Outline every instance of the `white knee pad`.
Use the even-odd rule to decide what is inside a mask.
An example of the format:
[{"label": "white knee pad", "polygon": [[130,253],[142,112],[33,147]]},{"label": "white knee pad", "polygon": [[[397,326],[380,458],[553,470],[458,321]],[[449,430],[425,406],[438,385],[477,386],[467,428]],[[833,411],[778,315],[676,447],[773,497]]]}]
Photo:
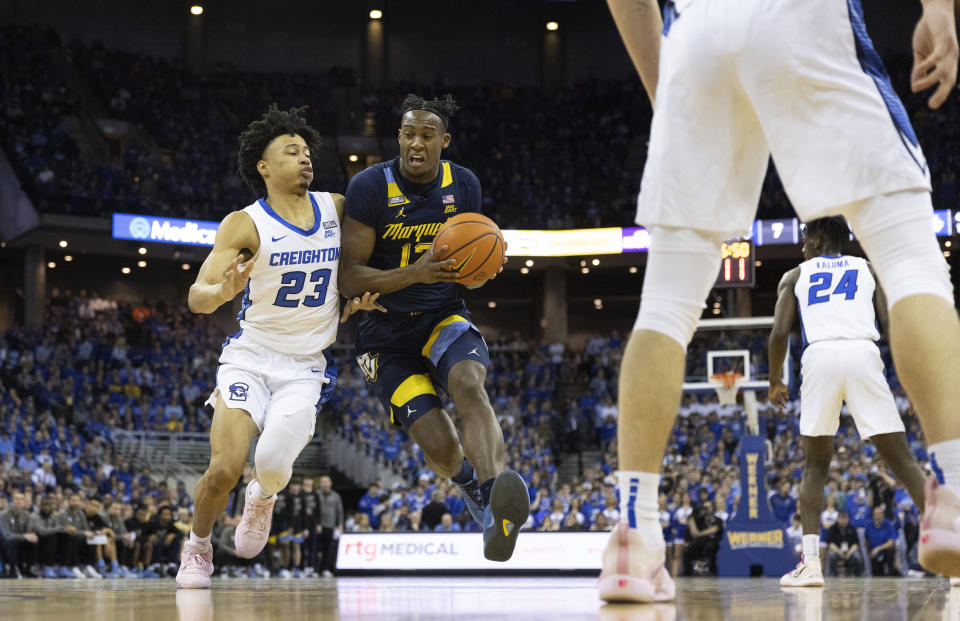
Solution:
[{"label": "white knee pad", "polygon": [[644,279],[640,308],[633,330],[651,330],[665,335],[675,340],[685,348],[691,340],[705,305],[705,300],[716,280],[721,260],[720,247],[723,240],[721,234],[670,227],[651,227],[650,232],[650,247]]},{"label": "white knee pad", "polygon": [[849,205],[842,210],[874,268],[886,295],[888,309],[898,301],[911,295],[930,294],[939,296],[954,304],[953,286],[950,279],[949,266],[944,258],[932,229],[933,212],[930,194],[922,190],[896,192],[874,197]]},{"label": "white knee pad", "polygon": [[315,410],[305,409],[288,414],[275,414],[268,417],[263,432],[258,441],[255,453],[256,478],[264,494],[271,495],[280,491],[286,486],[292,474],[293,464],[312,435],[315,421]]}]

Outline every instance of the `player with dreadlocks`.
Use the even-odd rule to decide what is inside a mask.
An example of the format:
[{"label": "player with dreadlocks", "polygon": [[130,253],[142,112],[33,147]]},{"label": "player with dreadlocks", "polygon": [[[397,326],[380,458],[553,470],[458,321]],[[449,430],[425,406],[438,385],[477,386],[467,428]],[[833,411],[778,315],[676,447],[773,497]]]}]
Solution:
[{"label": "player with dreadlocks", "polygon": [[[887,329],[886,299],[870,265],[862,258],[843,254],[850,232],[842,215],[811,220],[804,229],[802,251],[805,261],[785,274],[779,285],[773,325],[769,340],[770,402],[782,410],[787,402],[788,390],[781,380],[783,362],[787,354],[789,336],[798,308],[804,340],[799,428],[803,441],[804,465],[799,494],[799,509],[803,531],[803,555],[797,568],[780,579],[783,586],[824,586],[820,557],[820,518],[841,408],[845,401],[863,441],[869,438],[892,473],[905,486],[919,511],[923,511],[925,476],[909,449],[903,424],[883,372],[884,367],[876,342],[880,337],[877,326]],[[850,551],[841,550],[839,541],[829,552],[830,566],[847,562]],[[895,554],[893,548],[874,544],[869,556],[875,560]],[[893,489],[892,478],[883,468],[878,473]],[[888,508],[901,501],[889,498]]]},{"label": "player with dreadlocks", "polygon": [[[386,314],[368,313],[360,322],[357,335],[357,360],[371,388],[377,393],[393,424],[406,430],[422,450],[426,464],[437,475],[454,479],[473,518],[482,524],[485,558],[504,562],[512,556],[518,532],[529,516],[529,496],[521,476],[506,467],[504,438],[484,387],[490,353],[456,288],[457,273],[449,271],[455,260],[437,260],[445,248],[432,249],[432,242],[443,223],[454,214],[481,211],[481,189],[477,177],[468,169],[440,158],[442,150],[450,145],[449,122],[458,107],[450,95],[432,101],[410,94],[405,98],[398,136],[400,156],[369,167],[351,179],[346,195],[341,286],[346,296],[365,291],[380,293]],[[454,401],[463,431],[462,439],[438,397],[437,386],[446,390]]]},{"label": "player with dreadlocks", "polygon": [[[213,570],[210,538],[212,526],[228,504],[228,495],[241,476],[252,438],[260,434],[255,455],[255,478],[247,485],[243,517],[234,537],[238,556],[253,558],[263,549],[269,534],[275,495],[288,484],[296,457],[313,436],[318,406],[328,399],[336,382],[336,365],[328,350],[336,338],[339,297],[337,284],[343,195],[308,191],[314,174],[311,156],[317,150],[320,135],[304,121],[305,107],[281,111],[275,104],[241,134],[237,173],[259,198],[249,206],[226,215],[217,231],[214,246],[190,289],[187,303],[194,313],[210,314],[243,291],[238,330],[224,340],[215,389],[207,403],[215,406],[210,436],[211,459],[195,490],[195,516],[188,541],[184,545],[176,584],[181,588],[208,588]],[[369,293],[346,304],[342,321],[358,309],[383,310]]]}]

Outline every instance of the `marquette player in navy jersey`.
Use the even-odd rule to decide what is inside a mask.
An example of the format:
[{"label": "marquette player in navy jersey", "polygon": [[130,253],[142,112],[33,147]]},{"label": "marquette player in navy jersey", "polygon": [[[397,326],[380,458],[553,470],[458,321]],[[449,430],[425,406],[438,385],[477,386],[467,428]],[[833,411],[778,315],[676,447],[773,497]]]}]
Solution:
[{"label": "marquette player in navy jersey", "polygon": [[[503,562],[512,556],[518,531],[529,515],[529,500],[524,482],[516,472],[506,469],[504,439],[484,387],[489,356],[487,347],[458,294],[453,260],[440,261],[437,257],[443,249],[432,250],[432,241],[447,218],[459,213],[481,211],[481,187],[472,171],[440,158],[442,150],[450,145],[449,120],[457,108],[451,97],[431,102],[411,94],[404,101],[399,137],[400,157],[367,168],[351,180],[346,195],[341,283],[345,294],[366,291],[379,293],[386,314],[368,313],[359,324],[357,338],[358,363],[380,398],[393,424],[405,428],[422,450],[428,466],[440,476],[450,477],[456,482],[473,517],[483,525],[485,558]],[[436,388],[445,388],[453,399],[463,428],[462,444],[450,416],[442,409]]]},{"label": "marquette player in navy jersey", "polygon": [[[338,275],[343,196],[308,191],[313,175],[311,156],[320,141],[317,132],[304,121],[304,107],[281,111],[274,105],[240,135],[239,175],[261,198],[244,209],[230,213],[218,228],[213,248],[203,264],[187,298],[192,312],[209,314],[244,291],[238,331],[225,340],[217,373],[217,386],[208,403],[214,405],[210,462],[195,491],[195,515],[189,539],[184,545],[176,584],[181,588],[208,588],[213,570],[210,537],[212,526],[227,505],[229,494],[242,474],[252,438],[260,434],[255,456],[255,478],[247,485],[243,517],[235,536],[238,557],[253,558],[266,544],[277,494],[288,484],[294,460],[313,435],[318,405],[327,399],[335,383],[336,365],[326,350],[335,340],[339,310]],[[359,309],[377,309],[376,295],[349,301],[343,317]]]},{"label": "marquette player in navy jersey", "polygon": [[925,475],[910,452],[903,423],[883,373],[883,364],[876,342],[881,337],[876,325],[887,328],[886,300],[869,264],[864,259],[843,253],[850,232],[844,219],[839,216],[812,220],[804,229],[802,250],[805,261],[784,275],[778,287],[778,296],[769,343],[770,378],[769,401],[782,410],[787,403],[788,389],[780,380],[791,328],[799,311],[805,346],[802,358],[801,408],[799,426],[803,441],[804,465],[799,497],[799,509],[803,529],[802,558],[796,569],[780,578],[783,586],[824,586],[820,557],[820,516],[824,502],[824,492],[842,405],[845,400],[862,439],[871,441],[896,477],[903,482],[919,510],[923,511]]},{"label": "marquette player in navy jersey", "polygon": [[[885,290],[890,318],[890,341],[899,377],[917,411],[941,475],[925,493],[926,510],[920,527],[919,560],[928,570],[960,576],[960,417],[956,416],[955,391],[960,382],[960,327],[947,265],[930,227],[933,216],[928,166],[907,114],[868,35],[859,0],[667,0],[661,17],[656,0],[608,0],[614,20],[655,109],[635,220],[651,232],[640,310],[622,360],[619,399],[619,488],[625,522],[618,525],[604,553],[599,595],[606,601],[664,601],[675,597],[675,584],[663,568],[664,544],[657,511],[660,459],[680,402],[686,352],[719,267],[721,242],[750,232],[771,154],[791,202],[802,221],[842,214],[849,221]],[[956,83],[958,49],[953,0],[922,0],[923,13],[913,35],[914,65],[910,81],[914,92],[932,88],[929,107],[940,108]]]}]

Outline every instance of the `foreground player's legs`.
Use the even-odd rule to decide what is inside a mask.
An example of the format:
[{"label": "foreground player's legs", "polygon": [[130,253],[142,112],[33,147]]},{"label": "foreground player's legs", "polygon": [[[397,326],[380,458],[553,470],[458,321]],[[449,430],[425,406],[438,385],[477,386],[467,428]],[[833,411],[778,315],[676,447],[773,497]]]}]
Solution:
[{"label": "foreground player's legs", "polygon": [[[890,309],[890,341],[895,365],[900,379],[919,415],[939,482],[932,479],[925,495],[926,511],[921,526],[919,560],[928,570],[949,575],[960,575],[960,536],[955,525],[960,513],[960,421],[956,414],[955,393],[960,381],[960,320],[954,307],[953,291],[947,266],[930,226],[933,215],[929,194],[922,191],[905,191],[871,198],[848,207],[845,214],[873,265],[885,291]],[[938,482],[946,486],[938,489]]]},{"label": "foreground player's legs", "polygon": [[248,413],[241,409],[228,408],[222,398],[218,397],[210,433],[211,457],[208,467],[198,483],[195,492],[195,509],[194,520],[189,539],[185,542],[181,556],[181,564],[177,577],[177,585],[181,588],[208,588],[213,570],[210,539],[213,524],[227,506],[229,493],[241,476],[251,441],[259,430]]},{"label": "foreground player's legs", "polygon": [[620,449],[620,467],[618,485],[621,501],[621,519],[604,553],[599,595],[604,600],[654,601],[672,599],[675,585],[664,568],[665,546],[659,521],[658,494],[662,457],[680,403],[687,345],[692,337],[719,267],[721,241],[714,235],[686,229],[653,226],[639,314],[622,360],[619,395],[618,445]]},{"label": "foreground player's legs", "polygon": [[820,560],[820,518],[824,502],[824,491],[833,450],[834,436],[803,436],[804,460],[803,470],[799,493],[798,509],[800,513],[803,533],[802,544],[803,553],[800,564],[792,571],[781,578],[780,585],[785,586],[823,586],[824,582]]},{"label": "foreground player's legs", "polygon": [[475,468],[479,481],[484,482],[492,479],[506,468],[504,440],[502,432],[484,386],[487,371],[482,364],[468,360],[462,360],[454,365],[450,371],[448,379],[448,387],[456,405],[457,414],[463,427],[462,448],[467,459]]},{"label": "foreground player's legs", "polygon": [[[460,360],[451,367],[447,377],[447,385],[456,405],[463,428],[462,446],[468,461],[476,468],[483,505],[484,556],[489,560],[507,561],[512,555],[520,529],[529,516],[530,500],[526,485],[518,473],[506,468],[505,450],[502,432],[484,387],[486,368],[482,363],[471,360]],[[482,341],[475,346],[482,346]]]}]

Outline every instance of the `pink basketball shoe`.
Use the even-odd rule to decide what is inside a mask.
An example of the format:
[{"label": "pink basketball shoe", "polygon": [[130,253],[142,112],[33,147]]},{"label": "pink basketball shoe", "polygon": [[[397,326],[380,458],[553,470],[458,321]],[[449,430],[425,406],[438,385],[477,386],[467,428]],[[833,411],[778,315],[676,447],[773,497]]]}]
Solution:
[{"label": "pink basketball shoe", "polygon": [[951,489],[938,483],[937,478],[928,478],[925,488],[925,512],[920,524],[918,559],[922,566],[933,573],[949,576],[960,576],[960,497]]},{"label": "pink basketball shoe", "polygon": [[603,554],[603,569],[598,581],[599,598],[608,602],[661,602],[674,600],[675,595],[675,583],[665,568],[665,548],[647,548],[640,533],[632,529],[624,522],[620,522],[614,530]]},{"label": "pink basketball shoe", "polygon": [[262,551],[268,539],[272,520],[272,513],[276,498],[275,494],[269,499],[261,499],[252,497],[249,493],[249,483],[245,495],[245,504],[242,519],[235,532],[234,540],[238,556],[244,558],[254,558]]},{"label": "pink basketball shoe", "polygon": [[187,589],[205,589],[211,586],[211,576],[214,570],[212,559],[212,544],[192,543],[188,541],[184,543],[179,570],[177,574],[176,581],[178,588]]}]

